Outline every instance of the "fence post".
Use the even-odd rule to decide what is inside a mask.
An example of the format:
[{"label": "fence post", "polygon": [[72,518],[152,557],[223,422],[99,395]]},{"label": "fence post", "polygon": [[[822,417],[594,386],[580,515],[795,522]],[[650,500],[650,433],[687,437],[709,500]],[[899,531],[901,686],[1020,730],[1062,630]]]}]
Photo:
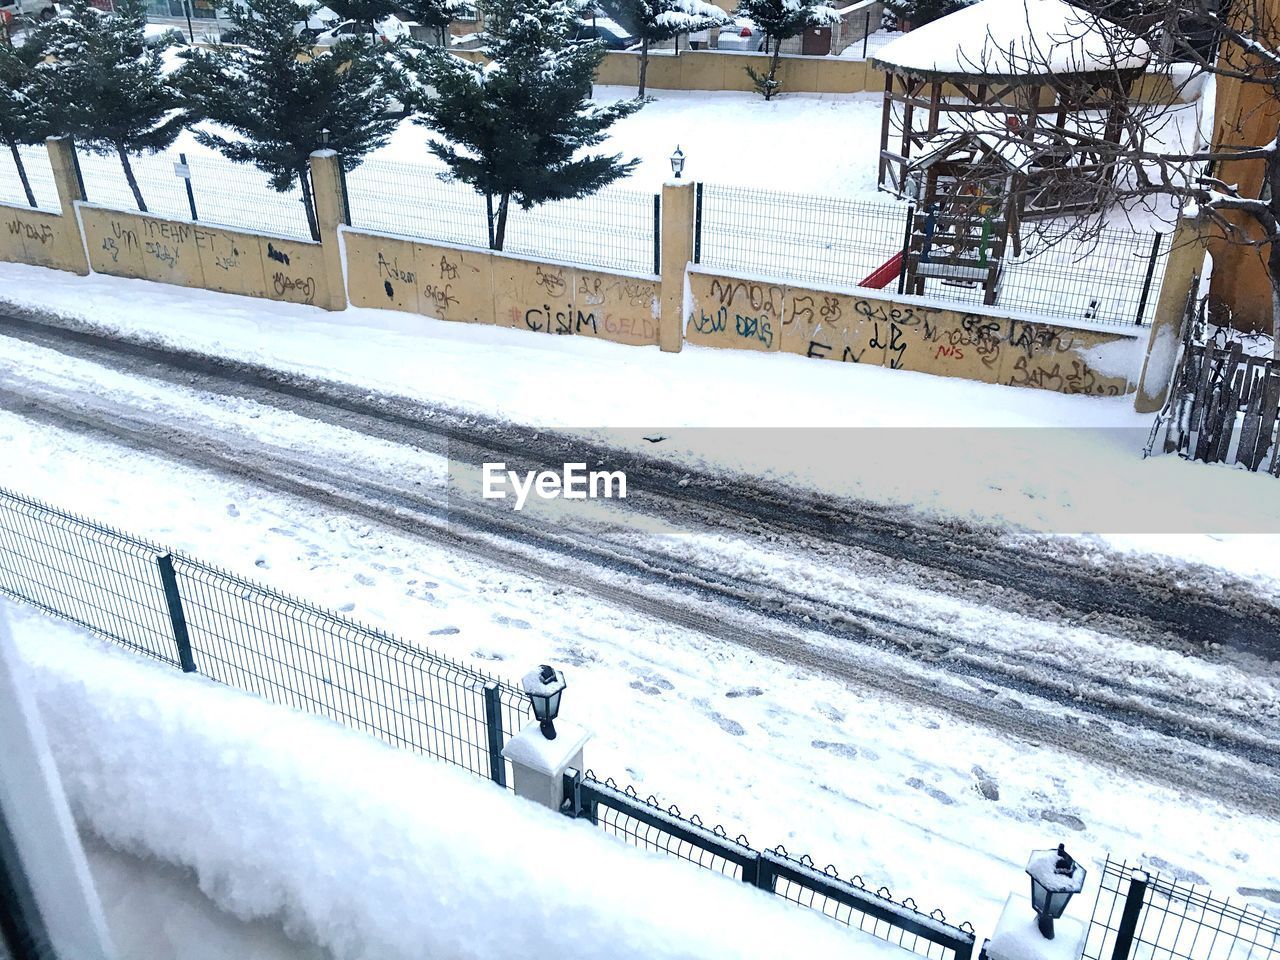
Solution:
[{"label": "fence post", "polygon": [[703,221],[703,206],[704,184],[700,181],[696,183],[695,196],[695,212],[694,241],[693,264],[701,264],[702,231]]},{"label": "fence post", "polygon": [[1150,254],[1135,318],[1134,325],[1141,325],[1149,295],[1155,268],[1159,256],[1160,246],[1163,235],[1157,231],[1154,235],[1153,245]]},{"label": "fence post", "polygon": [[653,198],[653,271],[656,275],[661,273],[661,194],[655,194]]},{"label": "fence post", "polygon": [[490,765],[490,779],[500,786],[506,787],[505,761],[502,752],[504,746],[501,710],[501,692],[498,683],[490,681],[484,685],[485,714],[487,741]]},{"label": "fence post", "polygon": [[1205,248],[1195,221],[1180,220],[1170,239],[1168,258],[1153,313],[1146,353],[1134,399],[1135,411],[1143,414],[1156,412],[1162,408],[1167,397],[1188,297],[1192,295],[1202,264]]},{"label": "fence post", "polygon": [[660,299],[659,346],[663,352],[679,352],[683,347],[685,318],[685,273],[693,258],[695,196],[696,188],[693,181],[670,180],[663,185],[661,197],[661,216]]},{"label": "fence post", "polygon": [[869,8],[865,16],[862,58],[865,63],[868,49],[868,42],[870,30],[870,20],[871,16]]},{"label": "fence post", "polygon": [[179,161],[183,170],[182,179],[183,179],[192,219],[194,221],[198,221],[198,214],[193,189],[191,172],[188,163],[186,153],[179,153]]},{"label": "fence post", "polygon": [[908,204],[901,255],[900,266],[897,289],[897,294],[902,295],[904,292],[908,266],[908,259],[913,228],[913,221],[915,213],[915,206],[913,202]]},{"label": "fence post", "polygon": [[330,311],[346,310],[347,298],[339,227],[345,220],[346,207],[342,193],[342,177],[338,155],[332,149],[321,149],[309,155],[316,217],[320,232],[322,261],[324,265],[324,290],[317,293],[316,304]]},{"label": "fence post", "polygon": [[187,627],[179,593],[171,554],[162,554],[156,558],[162,582],[170,620],[181,667],[183,671],[189,673],[196,672]]},{"label": "fence post", "polygon": [[1145,872],[1137,868],[1129,872],[1129,885],[1119,925],[1117,929],[1116,938],[1111,960],[1129,960],[1137,925],[1145,900],[1145,894],[1149,878]]},{"label": "fence post", "polygon": [[63,268],[82,276],[87,276],[90,272],[84,241],[75,204],[85,199],[84,188],[77,161],[73,142],[69,136],[46,139],[46,147],[59,200],[63,227],[61,259]]}]

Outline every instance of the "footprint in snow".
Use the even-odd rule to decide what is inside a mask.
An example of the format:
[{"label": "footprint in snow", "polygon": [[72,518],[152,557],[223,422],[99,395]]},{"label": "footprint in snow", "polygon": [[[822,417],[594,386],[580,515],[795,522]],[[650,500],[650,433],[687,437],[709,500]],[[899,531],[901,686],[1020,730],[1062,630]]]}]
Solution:
[{"label": "footprint in snow", "polygon": [[656,686],[649,685],[638,679],[632,681],[629,685],[630,688],[651,696],[661,695],[663,691]]},{"label": "footprint in snow", "polygon": [[240,516],[240,512],[235,504],[233,503],[227,505],[226,511],[229,517],[233,518],[237,518]]},{"label": "footprint in snow", "polygon": [[911,787],[922,791],[932,798],[945,805],[953,805],[956,801],[947,794],[941,790],[923,782],[921,779],[913,777],[907,780],[906,784]]},{"label": "footprint in snow", "polygon": [[717,725],[728,734],[735,736],[745,736],[746,732],[745,728],[739,723],[718,713],[713,711],[710,715]]},{"label": "footprint in snow", "polygon": [[730,690],[725,693],[726,698],[755,697],[761,696],[764,692],[761,688],[752,686],[747,688]]},{"label": "footprint in snow", "polygon": [[645,681],[660,690],[669,691],[674,689],[674,685],[663,676],[651,670],[643,669],[636,672]]},{"label": "footprint in snow", "polygon": [[1075,831],[1083,831],[1086,827],[1085,823],[1078,817],[1070,814],[1050,809],[1041,810],[1039,815],[1042,820],[1064,826]]},{"label": "footprint in snow", "polygon": [[1179,867],[1157,856],[1147,856],[1142,859],[1146,864],[1158,870],[1161,874],[1173,876],[1176,880],[1186,883],[1201,885],[1208,885],[1208,881],[1201,875],[1191,870]]},{"label": "footprint in snow", "polygon": [[374,578],[362,573],[357,573],[352,577],[356,582],[364,586],[373,586],[376,582]]},{"label": "footprint in snow", "polygon": [[994,802],[999,800],[999,786],[998,781],[980,766],[976,765],[971,768],[976,781],[975,787],[984,798]]},{"label": "footprint in snow", "polygon": [[843,722],[845,718],[845,714],[833,705],[823,702],[818,702],[814,704],[814,709],[824,718],[835,723]]},{"label": "footprint in snow", "polygon": [[491,620],[501,625],[514,627],[520,629],[531,629],[531,624],[524,620],[516,618],[512,618],[502,615],[494,614]]},{"label": "footprint in snow", "polygon": [[503,661],[506,659],[504,655],[498,652],[481,648],[472,651],[473,657],[488,661]]},{"label": "footprint in snow", "polygon": [[811,746],[817,749],[827,751],[841,757],[848,759],[855,759],[858,755],[858,749],[852,744],[819,740],[812,740]]},{"label": "footprint in snow", "polygon": [[347,613],[353,611],[355,607],[355,602],[349,602],[342,605],[338,608],[339,612]]},{"label": "footprint in snow", "polygon": [[461,631],[456,627],[450,626],[429,631],[429,635],[434,636],[446,636],[458,634]]}]

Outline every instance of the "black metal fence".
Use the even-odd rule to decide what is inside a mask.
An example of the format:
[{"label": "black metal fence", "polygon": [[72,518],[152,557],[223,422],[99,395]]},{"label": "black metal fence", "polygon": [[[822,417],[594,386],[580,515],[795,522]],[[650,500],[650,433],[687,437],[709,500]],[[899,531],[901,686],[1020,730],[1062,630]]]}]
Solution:
[{"label": "black metal fence", "polygon": [[1197,889],[1195,885],[1107,858],[1103,869],[1084,953],[1085,960],[1280,960],[1280,918],[1248,905],[1237,905]]},{"label": "black metal fence", "polygon": [[756,851],[742,835],[732,840],[722,827],[707,828],[696,815],[686,819],[675,806],[663,809],[652,795],[642,801],[632,787],[620,790],[612,780],[598,781],[592,773],[572,770],[565,774],[566,815],[584,818],[631,845],[648,850],[665,853],[764,890],[850,926],[934,960],[970,960],[976,939],[971,924],[951,925],[939,909],[927,915],[919,911],[910,897],[898,903],[886,888],[869,891],[859,876],[842,880],[832,865],[820,871],[808,856],[794,860],[781,845],[772,850]]},{"label": "black metal fence", "polygon": [[359,623],[145,541],[0,488],[0,593],[26,602],[149,657],[377,736],[390,744],[450,762],[503,785],[511,782],[501,749],[527,718],[527,701],[521,691],[493,677]]},{"label": "black metal fence", "polygon": [[[788,283],[858,287],[903,251],[912,206],[905,202],[875,202],[711,184],[698,185],[695,261],[707,267]],[[998,288],[997,306],[1046,318],[1123,325],[1150,323],[1172,241],[1159,233],[1107,228],[1085,236],[1048,239],[1028,233],[1018,254],[1008,248]],[[963,308],[983,303],[983,287],[936,282],[925,291],[931,298]],[[883,289],[888,295],[900,292],[897,273]]]}]

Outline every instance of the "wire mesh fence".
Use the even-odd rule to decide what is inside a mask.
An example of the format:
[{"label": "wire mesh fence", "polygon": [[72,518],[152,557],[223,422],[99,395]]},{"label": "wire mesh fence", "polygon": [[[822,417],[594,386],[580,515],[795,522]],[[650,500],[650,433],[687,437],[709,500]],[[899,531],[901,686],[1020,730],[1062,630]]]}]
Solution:
[{"label": "wire mesh fence", "polygon": [[[912,207],[905,202],[881,203],[708,184],[702,186],[696,260],[706,266],[791,282],[859,287],[903,250]],[[996,306],[1045,318],[1133,325],[1151,320],[1171,242],[1158,234],[1106,228],[1089,236],[1047,239],[1028,230],[1020,252],[1009,250],[1001,270]],[[983,304],[984,288],[979,284],[931,282],[925,291],[931,298],[962,307]],[[896,276],[884,290],[897,293]]]},{"label": "wire mesh fence", "polygon": [[832,865],[820,871],[809,857],[792,858],[783,847],[758,852],[741,834],[732,840],[722,826],[707,827],[695,814],[686,818],[675,805],[663,808],[653,795],[642,801],[631,785],[621,790],[611,778],[601,782],[590,772],[584,773],[565,774],[566,813],[587,819],[622,841],[642,849],[667,854],[728,877],[761,888],[796,905],[816,911],[836,921],[934,960],[970,960],[976,940],[971,924],[951,925],[939,909],[925,915],[910,897],[896,901],[886,887],[868,891],[861,877],[842,880]]},{"label": "wire mesh fence", "polygon": [[[148,212],[161,217],[189,220],[271,234],[299,240],[312,239],[300,186],[295,182],[285,193],[272,189],[268,175],[252,165],[235,163],[217,155],[203,153],[189,156],[175,152],[130,155],[130,164]],[[117,154],[96,154],[78,146],[77,155],[87,198],[93,204],[128,211],[138,211],[138,204]]]},{"label": "wire mesh fence", "polygon": [[1103,869],[1084,951],[1085,960],[1280,960],[1280,918],[1248,904],[1233,904],[1184,881],[1139,869],[1108,857]]},{"label": "wire mesh fence", "polygon": [[0,203],[30,208],[31,204],[22,183],[18,168],[20,162],[35,200],[37,209],[55,213],[59,212],[60,205],[47,150],[43,145],[20,145],[17,149],[18,156],[16,160],[11,149],[0,147]]},{"label": "wire mesh fence", "polygon": [[[519,690],[480,672],[356,622],[161,547],[0,488],[0,593],[22,600],[135,651],[294,708],[327,717],[392,744],[441,759],[503,784],[512,783],[509,766],[501,757],[502,745],[526,723],[527,702]],[[174,595],[165,593],[165,562],[173,572]]]},{"label": "wire mesh fence", "polygon": [[[654,273],[658,228],[654,195],[610,186],[586,198],[549,202],[524,211],[513,203],[508,216],[503,251],[634,273]],[[442,178],[448,171],[441,165],[369,159],[347,174],[347,195],[354,227],[429,241],[488,248],[489,236],[485,199],[467,184]]]}]

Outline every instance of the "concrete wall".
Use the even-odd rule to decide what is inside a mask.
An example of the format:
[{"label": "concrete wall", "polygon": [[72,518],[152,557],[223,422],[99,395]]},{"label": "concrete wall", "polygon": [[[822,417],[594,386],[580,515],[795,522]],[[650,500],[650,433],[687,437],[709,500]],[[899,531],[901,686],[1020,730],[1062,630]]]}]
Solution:
[{"label": "concrete wall", "polygon": [[927,305],[918,298],[894,298],[755,282],[717,273],[694,270],[688,275],[693,307],[685,332],[688,342],[717,347],[793,353],[817,359],[862,363],[1008,385],[1036,387],[1069,394],[1124,395],[1134,390],[1136,376],[1115,375],[1115,369],[1130,369],[1141,348],[1134,333],[1086,330],[983,313],[981,306],[970,312]]},{"label": "concrete wall", "polygon": [[270,237],[201,224],[118,211],[82,204],[79,209],[91,266],[94,272],[276,300],[322,305],[330,290],[319,244]]},{"label": "concrete wall", "polygon": [[79,273],[88,272],[83,268],[84,258],[79,232],[62,216],[29,208],[0,204],[0,260],[26,263]]},{"label": "concrete wall", "polygon": [[660,284],[658,278],[623,275],[600,270],[534,261],[480,250],[462,249],[347,230],[342,231],[346,250],[348,295],[355,306],[403,310],[441,319],[491,324],[545,334],[587,336],[632,345],[658,344]]}]

